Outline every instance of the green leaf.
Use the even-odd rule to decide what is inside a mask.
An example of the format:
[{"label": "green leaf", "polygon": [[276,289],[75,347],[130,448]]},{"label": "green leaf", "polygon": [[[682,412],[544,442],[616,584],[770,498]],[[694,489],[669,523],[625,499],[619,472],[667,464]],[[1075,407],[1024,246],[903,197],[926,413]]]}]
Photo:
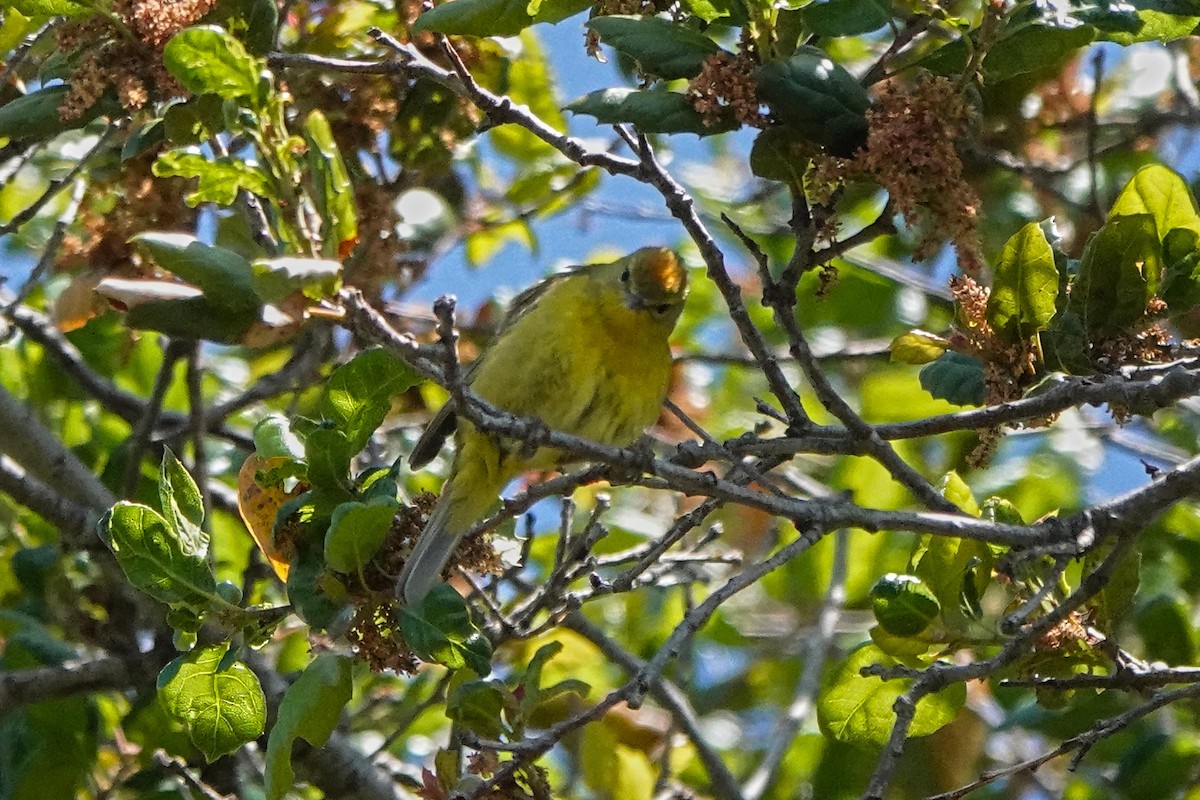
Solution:
[{"label": "green leaf", "polygon": [[8,52],[19,46],[23,39],[30,33],[37,29],[44,22],[40,18],[36,19],[32,16],[23,14],[18,10],[14,8],[6,14],[0,24],[0,52]]},{"label": "green leaf", "polygon": [[991,566],[994,562],[994,556],[986,543],[954,537],[928,535],[923,537],[914,555],[912,572],[931,589],[940,606],[943,621],[949,630],[962,634],[968,633],[977,614],[977,604],[991,580]]},{"label": "green leaf", "polygon": [[1043,10],[1047,24],[1068,28],[1082,24],[1094,26],[1101,33],[1115,33],[1136,34],[1144,25],[1133,4],[1124,2],[1109,3],[1105,0],[1094,2],[1090,0],[1071,0],[1064,4],[1048,5]]},{"label": "green leaf", "polygon": [[769,106],[775,118],[807,139],[826,148],[834,155],[849,156],[866,143],[867,127],[865,114],[870,105],[870,100],[865,90],[854,77],[823,51],[813,47],[800,47],[787,61],[774,60],[767,62],[756,71],[755,78],[761,100]]},{"label": "green leaf", "polygon": [[885,653],[904,662],[908,662],[924,655],[930,650],[931,643],[922,639],[891,634],[880,625],[876,624],[869,629],[870,640]]},{"label": "green leaf", "polygon": [[1195,662],[1196,654],[1195,629],[1191,621],[1191,609],[1178,598],[1165,594],[1159,594],[1139,604],[1134,617],[1134,625],[1143,642],[1146,657],[1172,665],[1189,665]]},{"label": "green leaf", "polygon": [[1026,523],[1020,512],[1013,503],[1002,497],[993,496],[986,499],[980,510],[980,518],[997,523],[1011,525],[1025,525]]},{"label": "green leaf", "polygon": [[534,23],[554,23],[575,15],[591,6],[590,0],[543,0],[539,3],[532,3],[527,0],[451,0],[421,14],[413,26],[413,32],[432,32],[483,37],[516,35]]},{"label": "green leaf", "polygon": [[292,429],[289,419],[280,415],[271,415],[259,421],[253,431],[253,438],[256,454],[265,459],[276,457],[284,457],[299,461],[304,459],[305,455],[304,443]]},{"label": "green leaf", "polygon": [[1056,312],[1059,276],[1052,247],[1038,223],[1028,223],[1006,243],[994,272],[993,286],[988,302],[986,316],[994,331],[1010,342],[1027,340],[1036,333],[1046,329]]},{"label": "green leaf", "polygon": [[1112,217],[1087,241],[1081,260],[1078,280],[1071,294],[1071,305],[1079,312],[1085,328],[1092,335],[1119,334],[1128,331],[1131,325],[1144,315],[1146,305],[1156,286],[1161,268],[1161,247],[1152,214],[1142,213]]},{"label": "green leaf", "polygon": [[953,351],[947,351],[938,358],[921,369],[919,376],[921,386],[934,397],[959,405],[980,405],[986,400],[986,387],[984,379],[984,364],[978,358]]},{"label": "green leaf", "polygon": [[491,645],[471,620],[469,610],[463,598],[448,584],[438,583],[417,606],[403,608],[400,617],[401,633],[408,647],[423,661],[438,663],[455,670],[467,667],[482,677],[490,673]]},{"label": "green leaf", "polygon": [[1052,322],[1050,329],[1041,336],[1045,364],[1051,369],[1078,375],[1091,373],[1094,369],[1088,356],[1089,343],[1082,319],[1076,311],[1069,308],[1061,311]]},{"label": "green leaf", "polygon": [[767,179],[780,181],[798,187],[803,185],[803,177],[808,168],[813,151],[810,145],[806,144],[793,132],[781,126],[774,126],[763,130],[755,137],[751,150],[749,160],[751,170],[754,175]]},{"label": "green leaf", "polygon": [[165,127],[162,119],[155,118],[139,126],[129,135],[121,149],[121,161],[125,162],[136,158],[161,146],[165,140]]},{"label": "green leaf", "polygon": [[323,427],[312,431],[305,436],[305,446],[308,482],[317,490],[339,498],[339,502],[350,499],[349,482],[350,461],[362,446],[355,448],[342,431],[334,428]]},{"label": "green leaf", "polygon": [[96,13],[94,8],[90,3],[76,2],[72,0],[7,0],[5,5],[28,17],[37,16],[80,16]]},{"label": "green leaf", "polygon": [[296,739],[302,738],[311,745],[319,748],[326,744],[353,692],[352,659],[330,653],[322,653],[313,660],[284,694],[279,707],[278,718],[269,735],[266,756],[266,795],[269,800],[281,800],[292,788],[295,779],[291,763],[292,746]]},{"label": "green leaf", "polygon": [[1155,230],[1160,240],[1164,241],[1170,232],[1177,229],[1185,229],[1200,236],[1200,216],[1195,199],[1188,185],[1179,174],[1164,166],[1153,164],[1140,168],[1121,191],[1109,213],[1109,218],[1147,214],[1153,217]]},{"label": "green leaf", "polygon": [[[349,611],[349,598],[345,586],[328,570],[324,560],[322,547],[305,540],[298,547],[289,565],[287,580],[288,598],[300,617],[315,630],[327,630]],[[286,506],[280,509],[279,518],[284,518]]]},{"label": "green leaf", "polygon": [[146,302],[130,309],[126,317],[126,324],[132,329],[160,331],[174,338],[189,340],[207,340],[232,344],[240,341],[242,336],[259,317],[258,309],[230,309],[223,303],[202,296],[184,299]]},{"label": "green leaf", "polygon": [[322,231],[322,253],[329,258],[347,255],[358,239],[357,214],[353,185],[326,117],[318,110],[314,110],[305,118],[304,137],[308,145],[307,157],[314,184],[313,199],[324,223]]},{"label": "green leaf", "polygon": [[479,736],[495,739],[512,732],[510,726],[505,723],[505,716],[512,718],[518,715],[520,705],[513,693],[503,682],[496,680],[473,680],[463,682],[451,690],[446,703],[446,716]]},{"label": "green leaf", "polygon": [[869,595],[872,601],[872,610],[877,621],[886,632],[895,636],[906,637],[914,636],[927,628],[940,612],[940,604],[930,589],[917,576],[889,573],[878,580],[871,589]]},{"label": "green leaf", "polygon": [[745,12],[744,5],[728,0],[684,0],[683,5],[696,17],[706,23],[710,23],[718,19],[737,17],[740,21],[745,21]]},{"label": "green leaf", "polygon": [[123,501],[111,508],[100,521],[99,527],[102,537],[113,552],[127,577],[136,588],[167,604],[181,604],[205,607],[215,592],[215,579],[208,564],[204,558],[188,552],[162,516],[146,506]]},{"label": "green leaf", "polygon": [[497,224],[489,224],[479,230],[471,232],[465,240],[464,250],[469,264],[475,266],[486,263],[510,242],[517,242],[531,252],[537,248],[532,227],[527,219],[520,218],[505,221]]},{"label": "green leaf", "polygon": [[224,101],[215,94],[202,94],[187,101],[174,103],[167,108],[163,116],[163,127],[167,139],[175,145],[194,145],[205,141],[224,129]]},{"label": "green leaf", "polygon": [[169,72],[194,94],[200,95],[210,93],[225,99],[257,98],[262,70],[261,61],[250,55],[243,44],[219,26],[206,25],[186,28],[175,35],[166,45],[163,52],[163,62]]},{"label": "green leaf", "polygon": [[[26,705],[18,703],[0,719],[0,762],[5,768],[0,774],[0,795],[6,800],[45,800],[49,798],[72,798],[95,795],[94,786],[89,780],[96,768],[99,731],[97,698],[93,693],[76,696],[50,699]],[[0,672],[37,665],[28,662],[29,656],[14,638],[7,641],[5,658],[0,663]]]},{"label": "green leaf", "polygon": [[618,15],[606,15],[590,19],[586,26],[600,37],[601,41],[636,62],[643,74],[669,80],[694,77],[700,73],[705,60],[711,55],[721,52],[721,48],[707,36],[686,25],[661,18]]},{"label": "green leaf", "polygon": [[169,448],[164,448],[159,481],[160,504],[169,527],[175,535],[186,555],[204,558],[207,554],[209,543],[209,534],[203,529],[204,511],[202,497],[195,482],[179,460]]},{"label": "green leaf", "polygon": [[530,660],[521,681],[521,714],[523,719],[528,720],[534,719],[540,707],[544,707],[565,694],[571,693],[585,699],[591,687],[584,681],[572,678],[565,679],[548,687],[542,687],[542,674],[547,662],[562,652],[564,646],[561,641],[552,641],[540,647]]},{"label": "green leaf", "polygon": [[888,24],[892,17],[890,8],[882,4],[877,0],[826,0],[808,4],[800,12],[807,28],[817,35],[831,37],[854,36],[872,32]]},{"label": "green leaf", "polygon": [[982,65],[985,80],[990,84],[1041,70],[1052,70],[1062,61],[1076,54],[1078,50],[1090,44],[1096,36],[1096,29],[1086,25],[1073,28],[1065,28],[1036,24],[1032,24],[1005,38],[988,51]]},{"label": "green leaf", "polygon": [[[1160,297],[1166,302],[1171,316],[1177,316],[1185,313],[1200,305],[1200,250],[1194,249],[1181,258],[1169,261],[1164,273],[1159,292]],[[1189,238],[1194,245],[1197,236],[1190,231],[1178,229],[1169,233],[1164,249],[1169,251],[1173,245],[1178,247],[1180,234]]]},{"label": "green leaf", "polygon": [[[502,90],[513,103],[527,107],[532,113],[557,130],[566,130],[566,124],[557,90],[558,86],[543,48],[533,32],[526,30],[519,35],[519,56],[511,60],[505,72]],[[573,164],[565,165],[553,147],[523,127],[515,124],[502,124],[493,128],[488,135],[489,140],[501,154],[514,161],[535,168],[548,167],[561,169],[567,166],[578,168]],[[543,208],[541,214],[553,213],[547,208]]]},{"label": "green leaf", "polygon": [[346,435],[354,453],[363,448],[390,409],[391,398],[417,384],[420,380],[419,375],[396,356],[379,347],[360,352],[350,361],[334,370],[326,383],[320,404],[322,416]]},{"label": "green leaf", "polygon": [[342,263],[334,260],[289,256],[259,259],[252,263],[252,279],[254,291],[264,302],[276,303],[300,291],[307,297],[314,300],[329,298],[336,294],[341,286]]},{"label": "green leaf", "polygon": [[[1090,24],[1067,28],[1042,22],[1014,19],[1009,24],[1017,31],[1003,38],[989,49],[982,63],[985,84],[990,85],[1035,72],[1051,73],[1093,41],[1098,33]],[[959,38],[934,51],[917,64],[939,75],[950,75],[962,72],[970,55],[965,40]]]},{"label": "green leaf", "polygon": [[133,236],[130,241],[144,248],[160,266],[200,288],[207,299],[225,309],[231,317],[244,313],[257,317],[262,303],[254,291],[251,265],[249,261],[234,251],[203,243],[191,235],[173,233],[149,232]]},{"label": "green leaf", "polygon": [[965,512],[979,518],[981,511],[970,488],[956,471],[951,471],[946,474],[941,483],[939,490],[943,496]]},{"label": "green leaf", "polygon": [[[1110,635],[1115,633],[1118,625],[1133,608],[1135,596],[1140,584],[1141,553],[1136,549],[1129,549],[1118,560],[1107,583],[1089,604],[1092,612],[1091,621],[1101,631]],[[1085,574],[1095,569],[1108,557],[1112,549],[1112,543],[1105,543],[1094,549],[1082,560],[1081,567]]]},{"label": "green leaf", "polygon": [[192,741],[210,762],[237,749],[262,734],[266,720],[265,698],[257,677],[246,665],[227,657],[229,644],[224,643],[197,649],[170,662],[158,675],[157,685],[159,698],[167,712],[184,724]]},{"label": "green leaf", "polygon": [[913,330],[894,338],[889,347],[891,361],[901,363],[916,365],[927,364],[942,356],[949,346],[949,341],[942,337],[920,330]]},{"label": "green leaf", "polygon": [[[877,677],[864,677],[859,671],[875,663],[887,667],[897,665],[897,661],[873,644],[864,644],[855,650],[835,669],[827,686],[818,699],[818,719],[821,729],[838,741],[864,748],[880,748],[886,743],[896,719],[893,707],[896,701],[911,685],[911,680],[883,680]],[[965,684],[955,683],[934,694],[924,697],[917,705],[909,733],[912,738],[929,735],[955,719],[965,702]]]},{"label": "green leaf", "polygon": [[713,125],[708,125],[705,118],[694,109],[684,94],[662,90],[639,90],[624,88],[610,88],[592,92],[569,103],[566,110],[595,117],[600,124],[630,123],[643,133],[693,133],[701,136],[725,132],[739,127],[733,118],[722,119]]},{"label": "green leaf", "polygon": [[372,503],[353,501],[341,504],[334,510],[324,543],[325,559],[330,568],[343,573],[358,574],[365,567],[382,543],[400,506],[396,501],[385,498]]},{"label": "green leaf", "polygon": [[1102,33],[1101,38],[1127,46],[1138,42],[1155,41],[1166,43],[1191,35],[1200,21],[1200,4],[1194,0],[1134,0],[1128,4],[1135,11],[1138,22],[1137,28],[1130,31],[1118,30]]},{"label": "green leaf", "polygon": [[211,160],[197,153],[189,153],[176,150],[162,153],[153,164],[152,171],[157,177],[182,177],[198,179],[197,189],[185,198],[186,205],[194,207],[205,201],[228,207],[236,201],[240,189],[260,197],[271,197],[273,192],[270,180],[262,170],[232,156],[219,156]]},{"label": "green leaf", "polygon": [[273,49],[278,25],[278,9],[274,0],[222,0],[205,19],[216,23],[243,41],[250,52],[256,55],[264,56]]},{"label": "green leaf", "polygon": [[68,121],[63,121],[59,115],[59,109],[69,90],[67,85],[57,85],[19,96],[0,107],[0,136],[23,141],[39,141],[48,139],[62,132],[82,128],[102,113],[108,112],[112,108],[102,100],[95,103],[79,117]]}]

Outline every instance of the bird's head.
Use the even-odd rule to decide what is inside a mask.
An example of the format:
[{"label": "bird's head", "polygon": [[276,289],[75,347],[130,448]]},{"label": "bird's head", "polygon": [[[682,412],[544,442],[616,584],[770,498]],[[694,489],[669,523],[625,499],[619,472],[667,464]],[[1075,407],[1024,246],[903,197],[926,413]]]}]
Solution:
[{"label": "bird's head", "polygon": [[669,249],[658,247],[649,247],[640,249],[622,260],[623,268],[620,277],[625,296],[625,304],[631,309],[644,310],[672,322],[678,318],[687,295],[688,283],[687,273],[677,255]]}]

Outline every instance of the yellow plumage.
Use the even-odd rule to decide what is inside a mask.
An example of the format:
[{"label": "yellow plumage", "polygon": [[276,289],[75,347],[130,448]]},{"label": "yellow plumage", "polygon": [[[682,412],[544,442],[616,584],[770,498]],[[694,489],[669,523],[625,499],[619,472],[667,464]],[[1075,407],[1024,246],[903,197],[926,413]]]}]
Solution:
[{"label": "yellow plumage", "polygon": [[[520,416],[537,417],[550,428],[611,445],[623,446],[633,443],[658,417],[667,390],[672,361],[667,341],[683,307],[688,276],[674,253],[663,248],[644,248],[616,262],[582,267],[551,277],[515,298],[500,334],[468,374],[471,390],[493,405]],[[560,463],[560,453],[548,447],[522,457],[522,443],[484,433],[468,422],[459,422],[456,437],[456,454],[451,473],[429,520],[399,578],[398,589],[408,604],[418,603],[435,583],[463,533],[486,514],[505,484],[524,471],[552,469]],[[410,464],[416,469],[434,457],[456,422],[448,406],[435,417],[410,456]]]}]

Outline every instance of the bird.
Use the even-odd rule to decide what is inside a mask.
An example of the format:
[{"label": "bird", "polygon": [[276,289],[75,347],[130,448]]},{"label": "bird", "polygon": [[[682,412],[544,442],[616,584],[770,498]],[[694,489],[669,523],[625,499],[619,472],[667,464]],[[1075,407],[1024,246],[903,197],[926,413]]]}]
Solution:
[{"label": "bird", "polygon": [[[682,312],[688,290],[688,275],[681,259],[671,249],[647,246],[613,262],[575,267],[549,277],[516,296],[490,346],[466,369],[465,383],[483,400],[516,416],[537,418],[550,429],[613,446],[631,446],[658,418],[667,393],[673,363],[668,340]],[[434,586],[464,533],[486,515],[507,483],[524,472],[560,467],[563,454],[545,446],[531,453],[523,442],[481,430],[465,419],[457,419],[452,402],[447,402],[430,422],[409,455],[409,468],[420,469],[437,455],[453,431],[456,448],[450,474],[398,578],[396,591],[407,607],[416,607]]]}]

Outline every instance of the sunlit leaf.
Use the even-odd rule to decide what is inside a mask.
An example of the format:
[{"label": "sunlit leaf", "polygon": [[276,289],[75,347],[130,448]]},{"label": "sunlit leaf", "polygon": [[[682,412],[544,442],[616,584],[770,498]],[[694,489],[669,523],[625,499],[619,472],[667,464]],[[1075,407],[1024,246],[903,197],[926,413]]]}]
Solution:
[{"label": "sunlit leaf", "polygon": [[731,119],[718,121],[712,124],[694,109],[685,95],[675,92],[656,90],[640,90],[621,88],[611,88],[592,92],[569,103],[566,110],[595,117],[602,124],[630,123],[644,133],[691,133],[706,135],[724,132],[737,127],[737,123]]},{"label": "sunlit leaf", "polygon": [[228,644],[222,644],[197,649],[172,661],[159,673],[157,686],[160,699],[170,715],[184,722],[191,739],[210,762],[221,756],[234,751],[262,734],[266,721],[266,703],[258,678],[246,665],[228,657]]},{"label": "sunlit leaf", "polygon": [[[896,665],[896,661],[873,644],[865,644],[856,649],[836,668],[818,700],[818,721],[823,731],[839,741],[859,747],[880,748],[886,743],[896,719],[893,707],[897,699],[912,683],[908,680],[889,680],[861,675],[861,668],[876,664],[886,667]],[[925,697],[916,705],[916,712],[909,730],[910,738],[929,735],[955,719],[965,702],[965,684],[953,683],[940,691]]]},{"label": "sunlit leaf", "polygon": [[188,90],[197,95],[211,93],[226,99],[252,98],[259,94],[261,63],[247,52],[243,44],[223,29],[215,26],[196,26],[187,28],[174,35],[163,50],[163,64]]},{"label": "sunlit leaf", "polygon": [[894,338],[889,348],[891,360],[895,362],[917,365],[929,363],[940,357],[949,348],[949,342],[942,337],[919,330],[914,330]]},{"label": "sunlit leaf", "polygon": [[1038,223],[1029,223],[1007,242],[995,267],[992,290],[988,299],[987,318],[994,331],[1013,342],[1028,338],[1037,332],[1047,328],[1056,311],[1059,276],[1051,246]]},{"label": "sunlit leaf", "polygon": [[137,588],[164,603],[204,606],[214,593],[216,581],[206,560],[201,556],[189,551],[164,518],[151,508],[122,500],[109,510],[100,522],[100,532],[131,583]]},{"label": "sunlit leaf", "polygon": [[352,659],[330,653],[322,653],[313,660],[287,690],[281,700],[277,719],[268,739],[266,758],[266,796],[271,800],[280,800],[293,788],[294,774],[291,764],[292,744],[301,737],[314,747],[321,747],[327,742],[352,694]]},{"label": "sunlit leaf", "polygon": [[419,382],[420,377],[411,367],[383,348],[375,348],[358,354],[351,361],[335,370],[326,383],[321,400],[321,410],[325,419],[333,423],[347,438],[352,452],[356,452],[364,446],[390,409],[391,398]]},{"label": "sunlit leaf", "polygon": [[579,13],[591,5],[583,0],[543,0],[535,5],[536,11],[530,13],[530,0],[450,0],[422,14],[413,27],[414,32],[428,31],[441,33],[477,36],[511,36],[538,22],[557,22]]},{"label": "sunlit leaf", "polygon": [[1078,280],[1071,294],[1071,304],[1079,313],[1086,330],[1093,334],[1113,334],[1126,330],[1144,314],[1147,302],[1157,284],[1161,268],[1161,245],[1155,230],[1155,220],[1151,214],[1140,213],[1113,217],[1087,241],[1080,264]]},{"label": "sunlit leaf", "polygon": [[609,15],[592,18],[586,26],[597,33],[602,41],[637,63],[644,74],[669,80],[694,77],[699,74],[706,58],[721,51],[720,47],[709,37],[682,23],[669,21],[658,17]]},{"label": "sunlit leaf", "polygon": [[386,499],[377,502],[369,503],[353,501],[339,505],[334,511],[325,539],[325,560],[332,569],[346,573],[358,573],[364,568],[382,543],[388,532],[399,505],[396,501]]},{"label": "sunlit leaf", "polygon": [[490,672],[491,646],[473,622],[463,598],[448,584],[438,583],[417,607],[407,607],[402,610],[400,620],[402,633],[406,643],[413,652],[424,661],[442,664],[452,669],[470,668],[478,675],[485,676]]}]

